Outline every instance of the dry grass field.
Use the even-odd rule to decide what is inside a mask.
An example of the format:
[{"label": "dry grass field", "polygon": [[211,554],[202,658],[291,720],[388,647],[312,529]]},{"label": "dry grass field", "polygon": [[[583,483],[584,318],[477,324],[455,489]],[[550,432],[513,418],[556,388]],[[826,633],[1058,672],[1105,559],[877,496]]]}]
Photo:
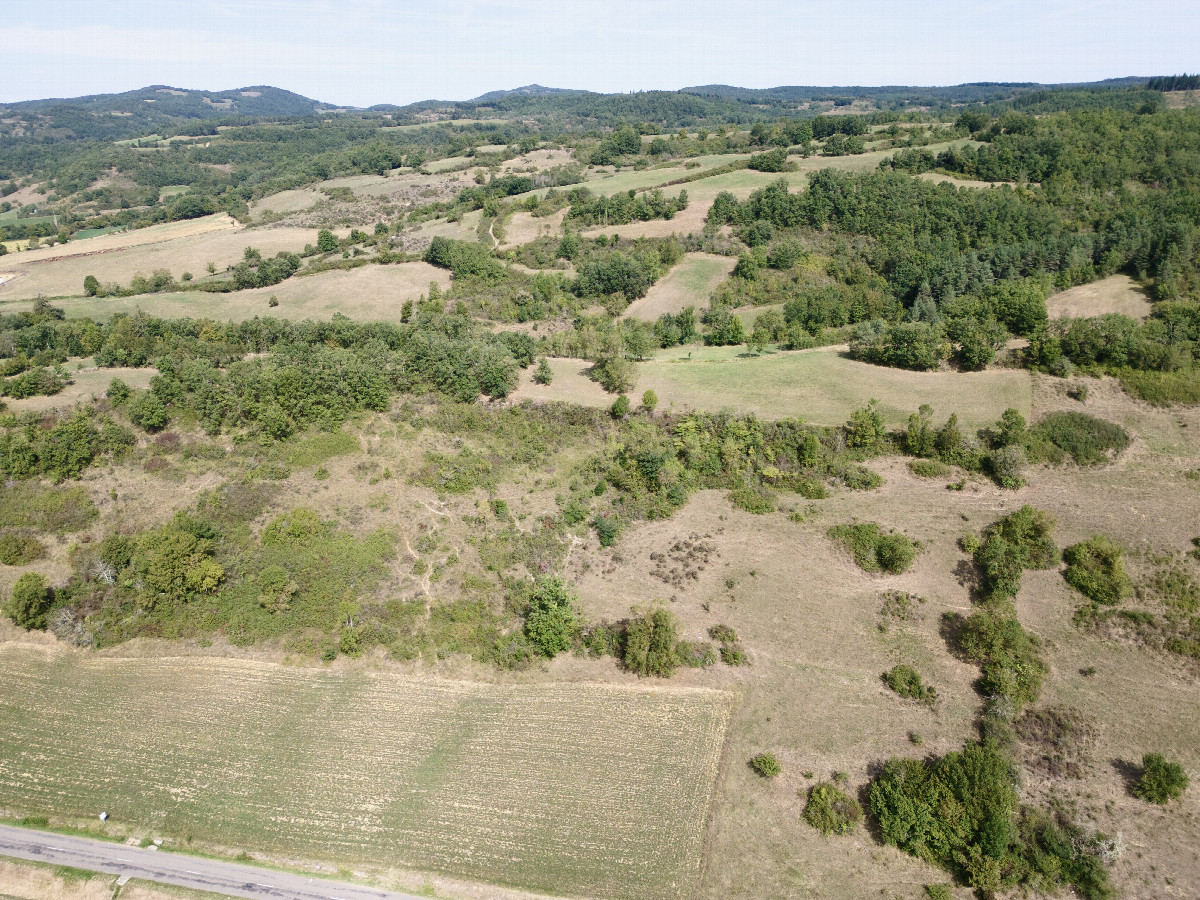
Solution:
[{"label": "dry grass field", "polygon": [[1077,286],[1053,295],[1047,301],[1047,308],[1050,318],[1068,318],[1093,317],[1113,313],[1123,314],[1142,321],[1151,313],[1151,304],[1144,290],[1130,276],[1119,274],[1092,283]]},{"label": "dry grass field", "polygon": [[[272,316],[298,321],[308,318],[327,319],[338,312],[360,320],[399,322],[404,302],[428,293],[430,282],[436,282],[443,291],[450,286],[450,272],[423,262],[410,262],[388,265],[368,265],[349,270],[332,270],[309,276],[291,278],[274,286],[227,293],[187,292],[150,294],[116,298],[80,298],[55,301],[71,317],[90,317],[103,320],[118,312],[131,313],[138,308],[151,315],[167,317],[195,317],[239,321],[259,316]],[[277,307],[268,306],[271,296],[280,300]],[[13,308],[27,308],[29,303],[13,304]]]},{"label": "dry grass field", "polygon": [[699,872],[705,822],[732,702],[728,692],[573,684],[482,684],[371,672],[332,672],[218,658],[122,658],[50,652],[42,645],[0,645],[0,796],[5,809],[85,819],[104,807],[115,820],[173,839],[347,863],[401,866],[562,893],[615,898],[693,897]]},{"label": "dry grass field", "polygon": [[73,382],[56,395],[38,395],[21,399],[5,398],[10,412],[39,411],[70,408],[78,404],[84,404],[103,396],[113,378],[123,379],[133,389],[147,389],[152,376],[157,372],[152,368],[97,368],[88,360],[81,363],[85,366],[82,370],[75,371],[76,361],[67,365]]},{"label": "dry grass field", "polygon": [[652,322],[665,313],[675,314],[688,306],[695,306],[699,312],[707,307],[710,294],[723,279],[728,276],[737,262],[736,258],[699,253],[689,254],[666,275],[652,286],[646,296],[631,303],[624,313],[625,317]]},{"label": "dry grass field", "polygon": [[103,283],[128,284],[135,273],[150,275],[155,269],[166,269],[178,280],[185,271],[198,277],[204,275],[208,264],[213,263],[219,272],[241,260],[246,247],[254,247],[269,256],[283,250],[295,252],[316,241],[316,229],[287,227],[262,229],[215,228],[199,233],[165,235],[156,241],[126,244],[121,241],[131,235],[112,234],[77,243],[76,247],[85,247],[92,242],[105,242],[108,249],[98,246],[93,251],[64,256],[39,250],[0,260],[0,268],[20,275],[0,287],[0,304],[15,300],[29,300],[41,295],[49,297],[79,297],[83,295],[83,279],[92,274]]},{"label": "dry grass field", "polygon": [[118,886],[118,876],[98,873],[93,874],[21,860],[0,859],[0,900],[220,900],[219,895],[180,887],[157,884],[135,879]]}]

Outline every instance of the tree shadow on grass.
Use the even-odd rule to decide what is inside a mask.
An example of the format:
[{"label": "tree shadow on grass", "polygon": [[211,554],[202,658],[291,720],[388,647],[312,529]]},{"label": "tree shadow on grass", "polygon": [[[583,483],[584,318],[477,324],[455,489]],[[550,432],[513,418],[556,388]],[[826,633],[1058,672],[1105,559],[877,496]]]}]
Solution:
[{"label": "tree shadow on grass", "polygon": [[1136,796],[1133,789],[1143,774],[1143,769],[1140,764],[1117,758],[1109,760],[1113,768],[1121,778],[1126,792],[1130,796]]}]

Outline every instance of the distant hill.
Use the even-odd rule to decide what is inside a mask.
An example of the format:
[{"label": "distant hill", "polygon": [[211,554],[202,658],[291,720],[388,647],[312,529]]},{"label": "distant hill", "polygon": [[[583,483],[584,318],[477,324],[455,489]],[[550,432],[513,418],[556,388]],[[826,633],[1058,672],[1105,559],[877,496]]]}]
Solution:
[{"label": "distant hill", "polygon": [[681,89],[682,93],[745,102],[795,102],[809,100],[821,101],[864,98],[882,102],[904,102],[975,103],[1011,98],[1023,93],[1038,91],[1089,88],[1121,88],[1144,84],[1148,78],[1132,76],[1087,83],[1044,84],[1027,82],[978,82],[947,86],[914,86],[896,85],[874,86],[783,86],[755,89],[719,84],[686,87]]},{"label": "distant hill", "polygon": [[567,89],[547,87],[537,84],[532,84],[509,90],[501,90],[491,91],[474,98],[470,102],[474,103],[492,101],[517,96],[541,96],[566,93],[578,93],[571,89]]},{"label": "distant hill", "polygon": [[175,126],[182,122],[238,116],[302,116],[337,108],[280,88],[262,85],[220,91],[188,90],[162,85],[153,85],[137,90],[114,94],[101,94],[72,98],[55,98],[0,104],[0,118],[17,119],[17,123],[4,127],[5,134],[65,139],[76,138],[118,139],[124,135],[141,134],[156,128]]}]

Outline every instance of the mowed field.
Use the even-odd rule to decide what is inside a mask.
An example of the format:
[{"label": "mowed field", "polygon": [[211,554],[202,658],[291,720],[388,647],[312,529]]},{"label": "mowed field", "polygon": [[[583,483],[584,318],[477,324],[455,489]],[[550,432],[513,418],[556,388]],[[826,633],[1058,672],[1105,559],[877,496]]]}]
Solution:
[{"label": "mowed field", "polygon": [[[308,244],[315,244],[317,229],[286,227],[257,230],[216,228],[196,233],[161,232],[156,241],[144,240],[153,229],[127,234],[110,234],[63,247],[48,248],[53,254],[42,249],[0,259],[0,271],[20,274],[0,287],[0,302],[31,299],[41,295],[49,297],[83,296],[83,278],[92,274],[103,283],[115,282],[127,286],[135,273],[150,275],[155,269],[166,269],[178,280],[185,271],[199,277],[206,275],[206,267],[211,261],[219,272],[241,260],[246,247],[254,247],[269,257],[281,251],[299,252]],[[122,240],[137,236],[138,242]]]},{"label": "mowed field", "polygon": [[332,862],[416,869],[555,893],[636,900],[692,897],[697,887],[707,816],[732,705],[731,692],[590,684],[482,684],[360,671],[332,672],[220,658],[117,658],[53,651],[43,645],[0,643],[0,808],[13,815],[38,813],[92,820],[100,809],[155,836]]},{"label": "mowed field", "polygon": [[650,322],[657,320],[664,313],[676,314],[688,306],[696,306],[698,314],[707,307],[710,294],[723,279],[727,277],[737,263],[737,258],[700,253],[689,254],[666,275],[652,286],[646,296],[634,301],[626,310],[624,317]]},{"label": "mowed field", "polygon": [[[942,416],[957,413],[962,424],[973,429],[993,424],[1008,407],[1030,416],[1031,382],[1028,371],[999,368],[979,373],[915,372],[875,366],[847,359],[834,348],[772,353],[757,357],[748,357],[744,347],[728,348],[683,348],[694,356],[665,356],[637,364],[637,383],[630,395],[632,400],[651,388],[659,398],[659,409],[719,411],[725,409],[756,414],[766,419],[797,417],[816,424],[843,424],[852,412],[875,398],[888,424],[900,425],[925,402]],[[513,399],[562,400],[596,406],[610,405],[615,398],[586,377],[591,364],[584,360],[550,360],[554,380],[547,386],[535,385],[527,372]]]},{"label": "mowed field", "polygon": [[[388,265],[368,265],[349,270],[332,270],[309,276],[291,278],[274,286],[227,293],[187,292],[150,294],[119,298],[80,298],[55,301],[71,318],[86,317],[106,319],[115,313],[130,313],[139,308],[148,314],[170,318],[191,317],[239,321],[259,316],[270,316],[299,321],[307,318],[328,319],[338,312],[355,320],[400,322],[404,302],[428,293],[430,282],[437,282],[442,291],[449,288],[451,279],[448,271],[421,261]],[[277,307],[268,306],[272,295],[280,301]],[[14,308],[26,308],[28,303],[14,304]]]},{"label": "mowed field", "polygon": [[1050,319],[1092,317],[1116,313],[1144,320],[1151,312],[1151,304],[1143,288],[1127,275],[1119,274],[1094,282],[1074,287],[1051,296],[1047,301],[1047,308]]}]

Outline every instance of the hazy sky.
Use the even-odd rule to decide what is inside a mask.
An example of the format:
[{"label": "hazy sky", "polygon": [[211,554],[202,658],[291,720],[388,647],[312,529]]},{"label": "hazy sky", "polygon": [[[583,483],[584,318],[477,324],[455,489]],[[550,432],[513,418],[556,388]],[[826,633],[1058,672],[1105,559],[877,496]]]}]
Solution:
[{"label": "hazy sky", "polygon": [[511,0],[187,0],[5,0],[1,13],[0,101],[122,91],[157,83],[209,91],[268,83],[328,102],[361,106],[429,99],[467,99],[486,91],[531,83],[603,91],[676,88],[713,82],[755,87],[790,85],[952,84],[967,81],[1077,81],[1200,70],[1200,4],[1194,0],[1005,0],[948,4],[922,0],[805,0],[801,2],[686,0]]}]

